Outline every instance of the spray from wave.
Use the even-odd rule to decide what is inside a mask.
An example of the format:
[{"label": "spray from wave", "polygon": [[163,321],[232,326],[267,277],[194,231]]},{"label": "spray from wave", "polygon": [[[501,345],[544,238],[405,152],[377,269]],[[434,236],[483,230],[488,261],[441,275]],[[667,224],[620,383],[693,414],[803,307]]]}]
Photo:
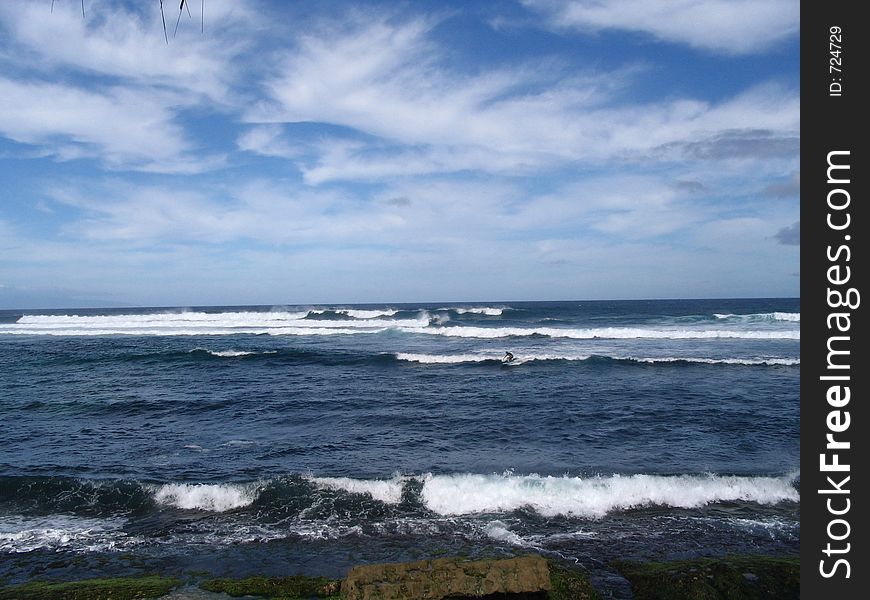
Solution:
[{"label": "spray from wave", "polygon": [[172,483],[151,487],[155,502],[160,505],[189,510],[199,510],[217,512],[223,512],[248,506],[254,501],[262,488],[262,484],[257,483],[241,484],[207,484]]},{"label": "spray from wave", "polygon": [[748,322],[777,321],[796,322],[800,322],[800,313],[778,312],[772,312],[770,313],[736,314],[728,313],[722,314],[718,313],[714,314],[715,318],[721,320],[730,320]]},{"label": "spray from wave", "polygon": [[500,307],[460,307],[446,310],[453,310],[458,314],[476,314],[488,316],[501,316],[505,309]]},{"label": "spray from wave", "polygon": [[333,490],[341,490],[351,493],[369,495],[374,499],[387,504],[398,504],[401,500],[405,482],[409,479],[396,474],[391,480],[364,480],[341,477],[334,478],[308,476],[308,480],[320,487]]},{"label": "spray from wave", "polygon": [[430,476],[425,478],[422,493],[423,504],[429,509],[441,515],[454,515],[507,512],[527,508],[547,517],[559,515],[600,518],[611,512],[657,505],[684,508],[693,508],[724,501],[748,501],[763,504],[774,504],[785,501],[798,502],[799,496],[793,484],[794,477],[750,477],[711,475],[687,475],[673,476],[637,475],[582,478],[578,477],[557,477],[533,475],[520,476],[507,473],[502,475],[485,475],[469,474]]}]

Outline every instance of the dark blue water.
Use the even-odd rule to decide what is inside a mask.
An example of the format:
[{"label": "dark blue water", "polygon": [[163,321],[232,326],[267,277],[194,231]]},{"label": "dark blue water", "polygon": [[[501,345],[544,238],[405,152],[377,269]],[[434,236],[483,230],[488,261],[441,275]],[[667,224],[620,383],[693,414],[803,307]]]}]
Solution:
[{"label": "dark blue water", "polygon": [[[655,558],[731,552],[796,553],[798,549],[799,301],[792,299],[746,300],[196,308],[0,312],[0,553],[1,575],[20,580],[46,571],[61,555],[90,573],[129,571],[132,554],[142,567],[223,565],[224,571],[281,570],[339,573],[359,561],[416,558],[450,551],[504,553],[533,550],[576,560],[596,570],[609,558]],[[502,362],[506,350],[516,359]]]}]

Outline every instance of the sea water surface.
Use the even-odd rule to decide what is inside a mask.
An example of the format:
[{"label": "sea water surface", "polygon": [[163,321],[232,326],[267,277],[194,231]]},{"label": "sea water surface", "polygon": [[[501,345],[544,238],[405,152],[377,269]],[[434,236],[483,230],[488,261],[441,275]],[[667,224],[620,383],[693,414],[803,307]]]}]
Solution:
[{"label": "sea water surface", "polygon": [[[14,582],[38,576],[101,575],[160,569],[206,569],[217,574],[296,573],[340,575],[359,562],[406,560],[461,552],[469,555],[534,551],[581,563],[592,571],[598,585],[618,597],[627,593],[607,564],[612,558],[653,559],[734,553],[797,554],[799,547],[799,435],[800,307],[797,299],[417,304],[0,311],[0,576]],[[507,350],[516,357],[509,365],[501,360]]]}]

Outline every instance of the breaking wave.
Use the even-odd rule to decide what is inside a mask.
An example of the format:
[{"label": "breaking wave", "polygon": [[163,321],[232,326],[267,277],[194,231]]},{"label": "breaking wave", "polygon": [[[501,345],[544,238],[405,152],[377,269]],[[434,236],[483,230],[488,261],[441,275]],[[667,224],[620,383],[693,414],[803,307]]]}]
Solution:
[{"label": "breaking wave", "polygon": [[[759,366],[791,366],[800,365],[800,358],[714,358],[692,357],[649,357],[645,358],[626,356],[607,356],[588,354],[530,354],[522,355],[515,352],[515,357],[510,366],[534,362],[557,361],[575,361],[579,362],[594,361],[605,361],[635,363],[686,363]],[[449,364],[490,363],[504,365],[501,354],[468,354],[438,355],[407,353],[396,353],[396,358],[400,361],[411,362],[423,364]]]},{"label": "breaking wave", "polygon": [[459,308],[443,309],[446,310],[452,310],[459,314],[479,314],[489,316],[500,316],[503,314],[504,308],[496,307],[471,307],[465,308],[461,307]]},{"label": "breaking wave", "polygon": [[547,517],[559,515],[600,518],[613,511],[655,506],[694,508],[725,501],[746,501],[761,504],[774,504],[785,501],[798,502],[800,497],[794,486],[794,476],[780,477],[751,477],[712,475],[688,475],[668,476],[646,475],[617,475],[586,478],[530,475],[523,476],[506,473],[502,475],[483,475],[469,474],[430,476],[425,479],[421,495],[424,505],[430,510],[442,515],[459,515],[479,513],[503,513],[525,508]]},{"label": "breaking wave", "polygon": [[[246,334],[284,336],[348,335],[360,333],[398,332],[464,338],[542,337],[576,339],[800,339],[799,313],[762,313],[751,315],[716,315],[719,326],[708,327],[698,324],[691,326],[540,327],[532,326],[499,327],[449,324],[451,311],[460,314],[497,316],[507,309],[500,307],[461,307],[438,309],[431,312],[421,309],[402,311],[393,308],[375,309],[319,308],[300,311],[285,310],[222,312],[188,311],[167,311],[147,313],[94,315],[22,315],[13,323],[0,323],[0,334],[71,336],[135,335],[142,336],[185,336]],[[774,321],[783,323],[776,327]]]},{"label": "breaking wave", "polygon": [[401,501],[405,482],[409,479],[397,475],[389,480],[363,480],[344,477],[333,478],[327,477],[306,477],[310,481],[320,487],[335,490],[341,490],[356,494],[366,494],[377,500],[386,504],[397,504]]},{"label": "breaking wave", "polygon": [[213,356],[227,358],[232,358],[246,356],[277,354],[278,350],[258,351],[226,350],[215,351],[202,348],[197,348],[189,352],[191,353],[204,353]]},{"label": "breaking wave", "polygon": [[710,339],[714,338],[749,339],[800,339],[800,331],[791,330],[685,329],[620,328],[614,327],[574,329],[564,328],[502,328],[458,326],[454,327],[424,327],[406,328],[403,330],[414,333],[455,337],[491,339],[497,338],[538,336],[575,339]]},{"label": "breaking wave", "polygon": [[[430,323],[428,314],[420,311],[414,318],[390,319],[398,312],[391,309],[382,311],[341,309],[330,311],[324,310],[258,312],[254,311],[210,313],[206,312],[165,312],[142,314],[91,315],[23,315],[15,323],[0,325],[0,334],[76,336],[123,335],[159,336],[229,335],[236,334],[306,335],[325,335],[367,333],[376,333],[388,328],[424,327]],[[323,314],[328,311],[344,317],[329,319],[322,318],[310,319],[310,315]]]},{"label": "breaking wave", "polygon": [[733,320],[749,322],[768,321],[777,321],[800,322],[800,313],[780,312],[772,312],[770,313],[736,314],[727,313],[725,314],[713,314],[716,319],[724,320],[728,319]]},{"label": "breaking wave", "polygon": [[156,503],[160,505],[183,509],[223,512],[248,506],[255,500],[263,485],[257,483],[243,484],[206,484],[173,483],[157,486],[150,486]]},{"label": "breaking wave", "polygon": [[396,315],[399,311],[395,309],[379,309],[375,310],[355,309],[314,309],[308,312],[306,316],[309,316],[313,314],[320,315],[331,313],[343,315],[356,319],[372,319],[380,317],[390,317]]},{"label": "breaking wave", "polygon": [[[251,508],[259,513],[274,510],[284,513],[291,508],[297,512],[317,504],[325,491],[370,497],[375,502],[394,507],[405,502],[441,516],[499,513],[527,509],[546,517],[560,515],[598,519],[611,512],[654,506],[693,508],[721,502],[737,501],[773,504],[785,501],[798,502],[799,496],[794,484],[797,475],[778,477],[716,475],[617,475],[588,477],[521,475],[507,474],[395,475],[388,479],[358,479],[346,477],[291,476],[242,483],[140,483],[134,480],[96,481],[65,478],[1,478],[0,505],[15,512],[36,515],[59,513],[82,517],[113,517],[125,514],[146,514],[155,510],[176,509],[221,513]],[[358,505],[351,502],[336,510],[346,513]],[[329,506],[340,506],[334,498]]]}]

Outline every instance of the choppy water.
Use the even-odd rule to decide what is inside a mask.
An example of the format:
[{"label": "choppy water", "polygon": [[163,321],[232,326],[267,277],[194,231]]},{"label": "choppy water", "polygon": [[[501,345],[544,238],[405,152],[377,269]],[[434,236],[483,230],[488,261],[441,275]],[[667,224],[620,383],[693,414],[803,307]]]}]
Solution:
[{"label": "choppy water", "polygon": [[[410,559],[445,552],[510,552],[518,549],[552,553],[606,572],[607,559],[670,557],[729,552],[797,553],[799,545],[799,437],[800,308],[798,299],[286,307],[246,307],[0,312],[0,575],[16,580],[51,571],[50,564],[75,564],[91,573],[130,571],[132,555],[144,565],[221,566],[227,572],[341,572],[356,561]],[[516,359],[507,365],[500,360],[508,349]]]}]

